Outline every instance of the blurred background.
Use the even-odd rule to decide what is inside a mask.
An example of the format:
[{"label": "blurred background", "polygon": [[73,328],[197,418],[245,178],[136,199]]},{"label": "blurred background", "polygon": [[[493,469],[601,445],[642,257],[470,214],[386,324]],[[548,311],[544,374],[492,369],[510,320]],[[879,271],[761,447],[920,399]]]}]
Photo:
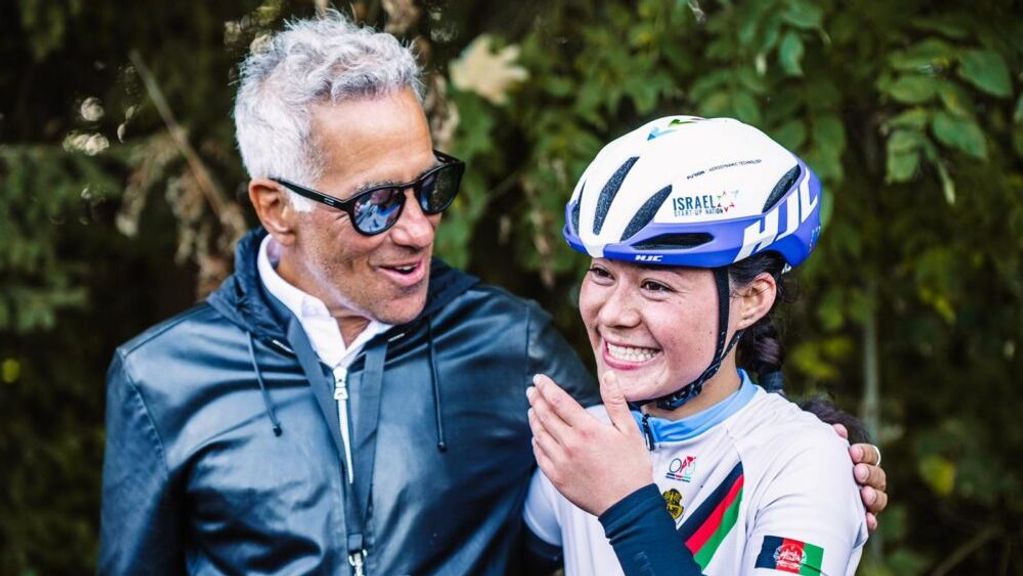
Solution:
[{"label": "blurred background", "polygon": [[[603,143],[652,118],[674,113],[737,117],[760,127],[805,158],[826,183],[825,227],[820,252],[798,273],[800,297],[785,314],[787,387],[795,397],[825,395],[863,419],[884,453],[891,500],[858,574],[1023,574],[1023,396],[1014,380],[1023,370],[1023,3],[1017,1],[891,0],[536,0],[506,1],[358,0],[338,7],[415,45],[426,71],[427,105],[437,145],[470,165],[460,196],[441,225],[437,252],[451,263],[541,302],[588,360],[574,300],[585,261],[561,242],[562,208],[579,174]],[[204,297],[231,269],[233,243],[255,220],[244,194],[246,181],[233,140],[232,105],[237,61],[288,18],[311,16],[328,7],[324,1],[246,0],[151,2],[100,0],[6,0],[0,4],[0,439],[0,575],[88,574],[95,568],[102,455],[105,370],[116,344]]]}]

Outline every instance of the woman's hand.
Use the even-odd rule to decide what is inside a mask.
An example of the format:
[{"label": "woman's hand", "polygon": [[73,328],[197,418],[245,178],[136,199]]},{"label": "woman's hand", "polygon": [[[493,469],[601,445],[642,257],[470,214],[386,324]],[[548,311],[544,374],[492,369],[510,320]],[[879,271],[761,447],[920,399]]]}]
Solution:
[{"label": "woman's hand", "polygon": [[607,372],[601,380],[601,396],[611,423],[604,423],[590,414],[546,375],[537,374],[533,380],[534,386],[526,390],[530,405],[529,422],[533,435],[533,450],[539,466],[551,482],[567,499],[580,508],[597,516],[628,495],[652,482],[652,464],[642,435],[631,414],[613,373]]}]

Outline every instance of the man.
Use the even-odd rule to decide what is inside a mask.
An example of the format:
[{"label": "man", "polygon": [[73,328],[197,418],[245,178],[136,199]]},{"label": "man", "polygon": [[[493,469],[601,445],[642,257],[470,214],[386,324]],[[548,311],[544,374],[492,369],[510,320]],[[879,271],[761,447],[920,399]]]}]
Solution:
[{"label": "man", "polygon": [[540,308],[431,259],[435,229],[457,190],[463,167],[456,159],[434,152],[421,103],[414,57],[391,36],[358,29],[333,12],[327,18],[294,23],[244,63],[235,112],[240,151],[250,176],[249,197],[263,226],[238,243],[235,274],[203,304],[153,328],[118,349],[108,373],[107,428],[99,572],[115,574],[154,573],[503,574],[514,570],[524,497],[533,466],[525,391],[534,373],[550,374],[585,404],[598,400],[590,376]]}]

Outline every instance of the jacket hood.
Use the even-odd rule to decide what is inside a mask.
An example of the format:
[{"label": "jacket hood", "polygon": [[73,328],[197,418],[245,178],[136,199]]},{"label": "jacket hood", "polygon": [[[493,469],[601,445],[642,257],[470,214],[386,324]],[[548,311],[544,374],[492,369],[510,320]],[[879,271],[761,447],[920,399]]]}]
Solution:
[{"label": "jacket hood", "polygon": [[[286,350],[297,356],[311,383],[324,375],[318,368],[306,335],[288,315],[286,308],[266,291],[258,275],[257,259],[260,244],[268,232],[258,227],[246,234],[236,246],[235,271],[207,300],[211,306],[248,335],[248,350],[253,370],[261,392],[267,415],[275,435],[282,435],[282,426],[276,415],[275,404],[264,379],[255,353],[254,340],[259,339],[281,348],[286,341],[292,346]],[[375,337],[365,345],[363,362],[373,366],[368,375],[368,386],[379,388],[383,378],[383,368],[390,340],[398,338],[414,325],[425,323],[436,420],[437,448],[442,451],[446,450],[443,416],[443,410],[430,316],[435,312],[479,282],[477,278],[454,269],[437,259],[432,259],[426,304],[419,315],[409,323],[398,325]],[[329,422],[334,399],[325,395],[331,386],[312,386],[325,417]],[[332,427],[337,447],[342,446],[342,439]]]},{"label": "jacket hood", "polygon": [[[287,319],[280,318],[258,275],[257,260],[260,244],[267,233],[261,226],[250,231],[237,243],[235,258],[235,272],[224,281],[221,286],[206,299],[209,304],[233,323],[262,340],[286,340]],[[478,283],[479,279],[452,268],[435,257],[431,262],[431,267],[426,304],[419,316],[407,324],[393,327],[387,334],[402,330],[409,325],[417,323]]]}]

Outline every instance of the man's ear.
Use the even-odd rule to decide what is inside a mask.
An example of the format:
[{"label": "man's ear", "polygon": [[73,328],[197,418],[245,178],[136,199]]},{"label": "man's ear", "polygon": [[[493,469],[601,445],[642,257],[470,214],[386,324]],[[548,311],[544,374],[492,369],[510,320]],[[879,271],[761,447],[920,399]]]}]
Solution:
[{"label": "man's ear", "polygon": [[264,178],[255,178],[249,181],[248,192],[250,201],[262,225],[274,239],[282,245],[288,246],[294,242],[297,214],[291,202],[288,191],[274,181]]},{"label": "man's ear", "polygon": [[755,277],[750,283],[738,289],[737,295],[739,310],[736,330],[750,327],[770,311],[775,301],[777,294],[777,285],[773,276],[765,271]]}]

